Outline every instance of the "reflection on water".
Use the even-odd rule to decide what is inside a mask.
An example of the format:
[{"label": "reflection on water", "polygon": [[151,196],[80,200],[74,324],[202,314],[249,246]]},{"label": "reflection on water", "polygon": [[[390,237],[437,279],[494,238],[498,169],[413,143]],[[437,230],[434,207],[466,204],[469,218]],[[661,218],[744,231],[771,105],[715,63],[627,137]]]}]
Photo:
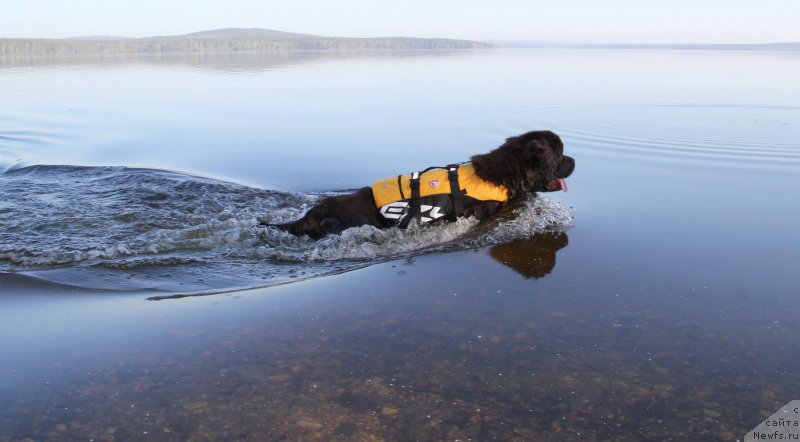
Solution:
[{"label": "reflection on water", "polygon": [[526,239],[521,239],[491,247],[489,253],[497,261],[511,268],[526,278],[543,278],[551,272],[556,264],[556,252],[568,245],[568,234],[561,232],[545,232]]},{"label": "reflection on water", "polygon": [[295,66],[317,62],[368,59],[393,59],[398,60],[418,58],[436,58],[462,55],[472,51],[468,50],[383,51],[298,51],[276,52],[235,52],[213,53],[181,53],[125,54],[86,56],[12,56],[0,57],[0,69],[58,69],[68,67],[98,68],[107,67],[119,67],[129,65],[148,65],[160,68],[189,68],[204,72],[212,72],[229,74],[244,73],[257,73],[274,70],[290,69]]}]

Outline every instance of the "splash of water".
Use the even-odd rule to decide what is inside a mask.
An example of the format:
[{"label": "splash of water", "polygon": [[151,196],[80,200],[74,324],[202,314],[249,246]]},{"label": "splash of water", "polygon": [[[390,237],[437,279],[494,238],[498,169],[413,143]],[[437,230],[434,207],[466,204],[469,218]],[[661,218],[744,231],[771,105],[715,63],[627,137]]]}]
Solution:
[{"label": "splash of water", "polygon": [[0,272],[24,273],[65,284],[110,289],[150,289],[172,291],[218,290],[232,287],[263,286],[350,270],[377,262],[426,253],[468,249],[506,242],[547,230],[565,230],[572,225],[572,213],[562,205],[545,197],[532,197],[516,205],[500,220],[479,225],[473,218],[431,226],[411,226],[408,230],[359,227],[315,241],[258,225],[260,221],[283,222],[298,218],[324,194],[306,194],[260,189],[174,172],[116,167],[33,166],[0,173]]}]

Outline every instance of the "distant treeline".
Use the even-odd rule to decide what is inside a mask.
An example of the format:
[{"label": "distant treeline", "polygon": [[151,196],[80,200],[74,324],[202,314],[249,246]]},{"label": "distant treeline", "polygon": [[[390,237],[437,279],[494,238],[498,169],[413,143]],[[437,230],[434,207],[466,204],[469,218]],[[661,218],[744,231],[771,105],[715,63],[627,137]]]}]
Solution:
[{"label": "distant treeline", "polygon": [[28,39],[0,39],[0,56],[57,56],[170,53],[236,52],[316,51],[413,50],[442,50],[491,48],[495,45],[465,40],[409,38],[294,38],[292,39],[237,39],[233,40],[219,39],[163,39],[92,40]]}]

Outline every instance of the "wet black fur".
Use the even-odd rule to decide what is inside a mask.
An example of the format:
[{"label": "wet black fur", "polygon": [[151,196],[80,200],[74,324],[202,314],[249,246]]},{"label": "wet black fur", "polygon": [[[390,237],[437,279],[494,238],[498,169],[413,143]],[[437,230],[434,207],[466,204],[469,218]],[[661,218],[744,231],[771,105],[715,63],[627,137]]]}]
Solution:
[{"label": "wet black fur", "polygon": [[[547,184],[554,178],[567,178],[574,170],[576,160],[563,154],[563,144],[559,136],[550,131],[532,131],[516,137],[508,138],[502,145],[488,153],[471,157],[477,177],[496,185],[502,185],[508,189],[509,200],[517,199],[533,192],[548,192]],[[262,222],[263,225],[278,227],[298,236],[305,235],[318,239],[330,233],[338,233],[347,228],[368,225],[384,228],[394,226],[393,222],[382,217],[374,202],[371,187],[364,187],[353,193],[325,198],[312,208],[299,220],[283,224],[271,224]],[[496,214],[506,204],[495,201],[485,201],[465,212],[465,216],[474,216],[480,220],[486,219]]]}]

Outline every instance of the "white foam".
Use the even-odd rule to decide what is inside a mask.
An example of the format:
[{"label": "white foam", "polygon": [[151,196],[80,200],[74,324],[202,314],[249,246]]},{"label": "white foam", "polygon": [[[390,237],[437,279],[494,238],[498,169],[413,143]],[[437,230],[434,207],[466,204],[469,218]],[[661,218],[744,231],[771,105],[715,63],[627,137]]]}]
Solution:
[{"label": "white foam", "polygon": [[527,237],[548,230],[565,230],[572,226],[573,213],[560,203],[544,196],[529,198],[504,221],[494,221],[487,230],[475,231],[480,222],[473,218],[460,219],[453,223],[417,226],[414,222],[407,230],[397,228],[381,229],[370,226],[351,228],[337,235],[330,235],[317,241],[306,238],[298,238],[274,228],[269,229],[265,239],[270,246],[260,248],[261,257],[296,262],[309,261],[362,260],[393,258],[432,251],[460,250],[487,246]]},{"label": "white foam", "polygon": [[[383,229],[367,226],[352,228],[316,241],[306,237],[297,237],[276,228],[262,227],[259,222],[287,222],[298,218],[320,198],[330,194],[306,194],[270,191],[161,171],[118,168],[79,168],[67,166],[37,166],[0,175],[0,220],[7,228],[0,232],[0,271],[19,271],[74,268],[72,284],[88,277],[86,271],[114,269],[153,278],[179,273],[183,279],[229,281],[234,279],[268,285],[298,277],[305,278],[343,271],[386,260],[423,254],[484,247],[530,236],[548,230],[567,230],[572,224],[572,212],[560,203],[545,196],[530,197],[496,219],[483,223],[473,219],[461,219],[453,223]],[[58,271],[59,278],[69,278],[69,271]]]}]

